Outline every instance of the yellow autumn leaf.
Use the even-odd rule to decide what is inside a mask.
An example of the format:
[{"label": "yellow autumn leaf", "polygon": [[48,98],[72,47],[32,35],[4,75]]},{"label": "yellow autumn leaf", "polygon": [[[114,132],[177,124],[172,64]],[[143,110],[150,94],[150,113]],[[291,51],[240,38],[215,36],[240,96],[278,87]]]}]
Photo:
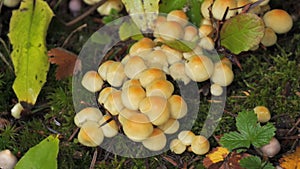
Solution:
[{"label": "yellow autumn leaf", "polygon": [[295,152],[290,154],[285,155],[278,161],[280,162],[280,166],[284,169],[300,169],[300,147],[297,147]]}]

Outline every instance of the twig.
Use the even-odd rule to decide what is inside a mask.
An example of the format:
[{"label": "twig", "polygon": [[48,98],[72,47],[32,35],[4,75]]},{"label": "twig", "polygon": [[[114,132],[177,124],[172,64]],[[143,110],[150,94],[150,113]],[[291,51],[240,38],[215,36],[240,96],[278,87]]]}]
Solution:
[{"label": "twig", "polygon": [[289,135],[300,123],[300,118],[299,118],[292,128],[288,131],[286,135]]},{"label": "twig", "polygon": [[73,25],[86,17],[96,10],[96,9],[107,1],[108,0],[101,0],[101,1],[92,6],[92,7],[82,14],[76,18],[64,24],[67,26],[69,26]]},{"label": "twig", "polygon": [[71,136],[69,137],[67,141],[70,142],[72,140],[79,130],[78,126],[73,132]]},{"label": "twig", "polygon": [[[11,65],[2,53],[0,51],[0,57],[5,64],[7,65],[11,72],[15,72],[14,71]],[[0,38],[0,41],[4,48],[7,54],[10,55],[10,52],[6,44],[2,38]]]},{"label": "twig", "polygon": [[77,32],[81,30],[86,27],[87,27],[87,24],[84,24],[78,27],[70,33],[63,43],[61,47],[64,48],[64,47],[68,42],[73,35]]},{"label": "twig", "polygon": [[98,151],[96,147],[96,151],[95,149],[93,156],[89,169],[94,169],[94,167],[96,162]]}]

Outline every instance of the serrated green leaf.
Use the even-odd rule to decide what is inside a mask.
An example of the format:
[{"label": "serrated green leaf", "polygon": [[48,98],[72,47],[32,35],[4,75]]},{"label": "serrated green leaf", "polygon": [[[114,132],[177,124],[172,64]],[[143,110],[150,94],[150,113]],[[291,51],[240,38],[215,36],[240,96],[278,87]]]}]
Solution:
[{"label": "serrated green leaf", "polygon": [[197,44],[196,42],[193,42],[181,40],[175,40],[177,39],[170,41],[166,41],[165,39],[164,44],[165,44],[172,48],[177,50],[181,52],[188,52],[192,51]]},{"label": "serrated green leaf", "polygon": [[59,140],[57,136],[56,137],[51,135],[45,139],[35,146],[29,149],[16,165],[14,169],[57,169],[57,157],[59,149]]},{"label": "serrated green leaf", "polygon": [[48,27],[51,20],[53,16],[53,12],[46,2],[42,0],[23,0],[18,10],[13,11],[10,23],[10,28],[8,36],[13,47],[13,52],[12,50],[11,56],[14,67],[16,78],[13,85],[14,92],[15,92],[20,102],[24,102],[34,105],[39,93],[42,87],[46,81],[47,74],[49,67],[46,44],[45,40]]},{"label": "serrated green leaf", "polygon": [[256,147],[260,147],[269,143],[269,142],[275,134],[276,129],[273,124],[269,123],[267,123],[267,124],[261,127],[260,126],[259,124],[259,130],[256,131],[255,140],[254,138],[252,144]]},{"label": "serrated green leaf", "polygon": [[244,148],[249,148],[250,146],[250,142],[245,136],[240,133],[236,132],[232,132],[228,133],[225,133],[223,137],[221,137],[220,142],[220,144],[224,147],[225,147],[231,151],[231,150],[243,147]]},{"label": "serrated green leaf", "polygon": [[133,23],[130,19],[130,21],[122,23],[122,24],[119,29],[119,36],[122,41],[127,40],[125,39],[131,38],[135,40],[139,40],[139,39],[143,38],[143,36],[141,32],[134,22]]},{"label": "serrated green leaf", "polygon": [[184,9],[182,8],[186,5],[187,1],[188,0],[162,0],[159,6],[159,11],[163,13],[168,13],[173,10],[182,9]]},{"label": "serrated green leaf", "polygon": [[248,111],[250,112],[240,112],[237,117],[236,120],[236,127],[237,125],[238,132],[230,132],[226,134],[221,138],[220,142],[222,146],[228,148],[230,151],[237,148],[242,148],[246,147],[249,148],[251,144],[255,146],[256,147],[260,147],[268,143],[275,134],[275,127],[270,123],[265,124],[267,125],[262,126],[257,122],[257,118],[256,114],[252,111]]},{"label": "serrated green leaf", "polygon": [[187,14],[191,22],[198,27],[199,27],[202,20],[202,17],[200,9],[201,9],[201,4],[202,0],[188,0],[189,11],[188,9]]},{"label": "serrated green leaf", "polygon": [[262,162],[260,158],[256,156],[251,156],[243,158],[240,161],[240,166],[247,169],[274,169],[275,167],[271,164],[267,162]]},{"label": "serrated green leaf", "polygon": [[248,13],[244,13],[236,16],[227,20],[226,21],[223,26],[221,30],[220,35],[221,45],[229,50],[234,54],[238,54],[244,51],[247,51],[253,47],[259,44],[264,34],[264,24],[261,18],[256,15],[257,14]]}]

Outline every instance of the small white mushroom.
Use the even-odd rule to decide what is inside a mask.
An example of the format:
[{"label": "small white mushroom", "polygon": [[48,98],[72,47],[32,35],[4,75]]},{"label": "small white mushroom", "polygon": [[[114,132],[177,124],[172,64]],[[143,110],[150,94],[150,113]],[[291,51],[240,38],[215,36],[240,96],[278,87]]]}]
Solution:
[{"label": "small white mushroom", "polygon": [[121,93],[123,92],[120,91],[115,91],[110,94],[109,95],[107,99],[104,103],[104,107],[109,111],[111,115],[118,115],[119,113],[124,107],[121,97]]},{"label": "small white mushroom", "polygon": [[124,71],[127,77],[129,77],[131,79],[136,79],[138,74],[145,70],[146,68],[147,70],[147,67],[144,61],[141,57],[137,56],[134,56],[130,57],[124,67]]},{"label": "small white mushroom", "polygon": [[170,11],[167,16],[167,21],[174,21],[181,24],[182,26],[186,26],[188,22],[188,18],[186,14],[185,15],[184,11],[180,10],[172,10],[174,11]]},{"label": "small white mushroom", "polygon": [[140,40],[132,45],[129,51],[129,54],[132,56],[136,55],[141,57],[146,54],[152,51],[154,46],[155,46],[155,44],[151,39],[147,38],[144,38]]},{"label": "small white mushroom", "polygon": [[161,79],[154,81],[148,85],[146,87],[146,95],[147,97],[152,96],[159,96],[167,99],[168,98],[171,96],[174,91],[174,87],[172,83],[167,80]]},{"label": "small white mushroom", "polygon": [[13,108],[11,110],[11,115],[16,119],[20,119],[21,118],[21,114],[24,109],[20,102],[16,104],[15,104]]},{"label": "small white mushroom", "polygon": [[193,132],[186,130],[181,131],[178,135],[178,138],[183,144],[187,146],[191,145],[194,138],[195,138],[195,134]]},{"label": "small white mushroom", "polygon": [[133,110],[138,110],[140,102],[146,97],[146,93],[142,87],[137,85],[133,86],[130,86],[126,88],[125,87],[122,91],[121,97],[123,105],[127,108]]},{"label": "small white mushroom", "polygon": [[173,134],[178,131],[178,130],[180,126],[180,124],[178,120],[172,118],[171,117],[168,121],[163,124],[158,126],[158,128],[159,128],[164,131],[165,134]]},{"label": "small white mushroom", "polygon": [[293,25],[293,21],[291,16],[285,11],[281,9],[274,9],[264,14],[263,19],[266,27],[269,27],[273,29],[274,31],[275,32],[279,34],[287,33],[291,29]]},{"label": "small white mushroom", "polygon": [[169,67],[169,72],[172,78],[175,80],[183,81],[185,85],[189,83],[192,80],[186,75],[185,71],[185,67],[184,63],[178,62],[173,64]]},{"label": "small white mushroom", "polygon": [[279,141],[274,137],[273,137],[268,144],[265,145],[260,148],[260,149],[263,153],[265,155],[271,158],[272,157],[273,157],[280,151],[281,147]]},{"label": "small white mushroom", "polygon": [[221,87],[219,84],[212,84],[210,87],[210,91],[212,95],[217,96],[218,96],[222,95],[223,91],[222,85]]},{"label": "small white mushroom", "polygon": [[3,169],[13,169],[15,166],[17,162],[17,159],[14,154],[11,154],[13,153],[9,150],[8,149],[0,151],[0,168]]},{"label": "small white mushroom", "polygon": [[98,99],[98,103],[100,104],[104,104],[108,97],[111,93],[116,91],[118,90],[112,87],[107,87],[102,90],[101,91],[99,94]]},{"label": "small white mushroom", "polygon": [[209,150],[210,149],[210,145],[208,140],[203,136],[199,135],[198,135],[196,136],[195,136],[191,144],[191,149],[195,154],[200,155],[206,154]]},{"label": "small white mushroom", "polygon": [[107,69],[107,81],[111,86],[116,87],[120,87],[126,79],[126,74],[125,76],[124,68],[123,64],[122,64],[119,62],[114,62],[110,64]]},{"label": "small white mushroom", "polygon": [[166,45],[163,45],[162,44],[161,49],[165,54],[167,57],[168,63],[171,64],[181,61],[183,56],[182,53]]},{"label": "small white mushroom", "polygon": [[194,42],[195,41],[199,38],[198,35],[198,30],[193,26],[186,26],[184,29],[184,33],[183,40],[190,41]]},{"label": "small white mushroom", "polygon": [[162,50],[158,49],[159,50],[155,50],[149,53],[145,58],[146,65],[150,68],[157,68],[166,72],[166,71],[168,68],[168,64],[167,55],[165,55],[165,54]]},{"label": "small white mushroom", "polygon": [[99,7],[98,6],[97,10],[100,15],[110,15],[111,10],[113,9],[118,12],[119,12],[123,9],[123,5],[121,0],[107,0],[106,2]]},{"label": "small white mushroom", "polygon": [[115,62],[111,60],[107,60],[109,61],[106,61],[99,66],[98,71],[98,72],[102,79],[106,81],[107,79],[107,70],[109,66],[113,63]]},{"label": "small white mushroom", "polygon": [[93,107],[89,107],[85,108],[81,110],[75,115],[74,119],[74,123],[75,123],[77,127],[82,127],[82,125],[88,121],[92,121],[97,122],[101,120],[103,116],[102,112],[97,108]]},{"label": "small white mushroom", "polygon": [[229,19],[231,17],[235,15],[236,11],[237,10],[232,10],[237,7],[237,3],[236,0],[215,0],[212,6],[212,11],[213,17],[219,20],[223,20],[222,19],[225,13],[227,6],[229,9],[226,16],[225,15],[225,19]]},{"label": "small white mushroom", "polygon": [[104,82],[103,81],[99,74],[95,71],[90,71],[86,72],[82,79],[81,83],[84,88],[91,92],[95,92],[100,91]]},{"label": "small white mushroom", "polygon": [[177,95],[172,95],[168,100],[169,107],[171,116],[171,118],[178,119],[182,118],[183,117],[187,114],[188,108],[187,110],[187,105],[185,101],[181,96]]},{"label": "small white mushroom", "polygon": [[166,135],[163,132],[163,131],[158,128],[155,128],[150,136],[146,139],[142,141],[142,144],[148,149],[152,151],[159,151],[163,149],[166,145],[167,141]]},{"label": "small white mushroom", "polygon": [[89,121],[88,121],[82,125],[78,134],[78,141],[82,144],[89,147],[94,147],[98,146],[102,143],[104,139],[104,135],[102,130],[97,122]]},{"label": "small white mushroom", "polygon": [[166,80],[166,75],[162,70],[155,68],[150,68],[146,70],[139,74],[139,80],[141,84],[144,88],[154,81],[157,80],[162,79]]},{"label": "small white mushroom", "polygon": [[202,82],[209,79],[213,72],[214,67],[213,63],[209,57],[203,55],[197,56],[198,55],[194,56],[193,56],[188,59],[185,64],[185,71],[188,76],[194,81],[198,82]]},{"label": "small white mushroom", "polygon": [[186,149],[186,145],[185,145],[178,139],[173,139],[170,143],[170,150],[176,154],[182,154]]},{"label": "small white mushroom", "polygon": [[[183,28],[180,23],[179,23],[175,21],[167,21],[160,24],[156,27],[156,34],[158,35],[165,40],[169,41],[181,39],[183,38],[184,32]],[[173,29],[170,29],[171,28]]]},{"label": "small white mushroom", "polygon": [[211,77],[211,81],[216,84],[218,84],[222,86],[227,86],[232,83],[232,82],[234,78],[234,74],[231,68],[226,65],[227,64],[217,63],[219,64],[215,64],[213,74]]},{"label": "small white mushroom", "polygon": [[[111,119],[112,117],[111,116],[107,114],[108,115],[104,115],[102,119],[99,122],[100,125],[103,132],[104,136],[110,138],[116,136],[118,133],[118,126],[115,120]],[[109,122],[107,121],[110,120]]]}]

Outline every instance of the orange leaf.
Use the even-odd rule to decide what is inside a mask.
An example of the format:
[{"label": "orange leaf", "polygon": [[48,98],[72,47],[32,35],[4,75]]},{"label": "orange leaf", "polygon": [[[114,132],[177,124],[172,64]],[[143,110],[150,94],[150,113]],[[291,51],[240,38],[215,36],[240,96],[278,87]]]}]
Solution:
[{"label": "orange leaf", "polygon": [[285,155],[278,161],[280,162],[280,166],[284,169],[300,169],[300,147],[297,147],[295,152],[290,154]]},{"label": "orange leaf", "polygon": [[81,62],[77,57],[77,55],[62,48],[54,48],[48,51],[49,61],[50,63],[55,64],[58,66],[56,70],[56,79],[59,80],[73,75],[73,71],[75,73],[81,70]]}]

